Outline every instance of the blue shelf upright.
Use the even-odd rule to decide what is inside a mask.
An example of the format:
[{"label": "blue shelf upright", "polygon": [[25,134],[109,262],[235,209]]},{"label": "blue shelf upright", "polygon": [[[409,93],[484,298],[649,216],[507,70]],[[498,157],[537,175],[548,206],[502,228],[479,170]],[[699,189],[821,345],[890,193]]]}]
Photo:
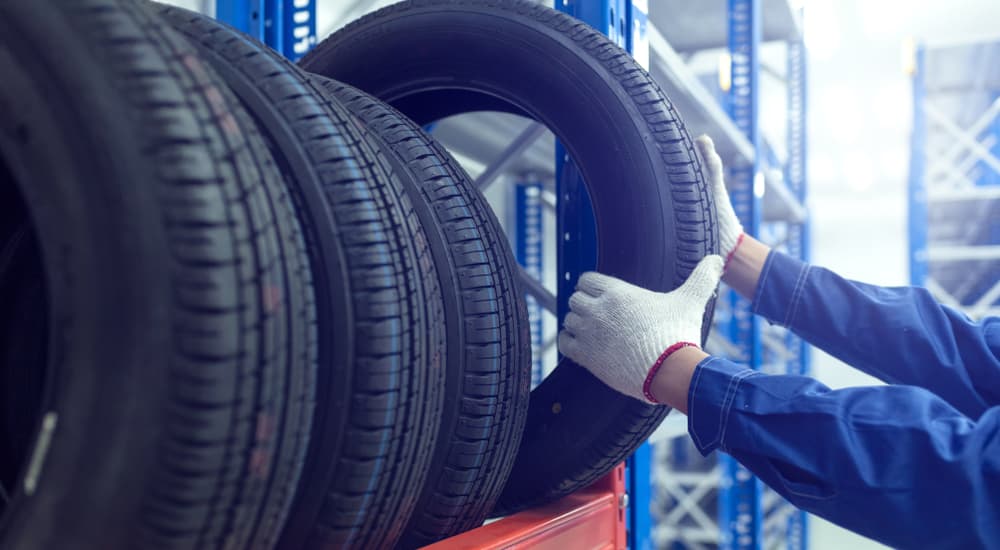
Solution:
[{"label": "blue shelf upright", "polygon": [[[512,198],[510,202],[514,207],[512,211],[513,222],[507,225],[512,228],[513,251],[526,276],[538,281],[542,281],[544,250],[544,206],[541,199],[544,183],[533,177],[521,177],[511,188]],[[543,309],[536,296],[528,295],[525,299],[529,317],[532,352],[532,361],[531,382],[532,388],[540,384],[544,377],[542,350],[543,342]]]},{"label": "blue shelf upright", "polygon": [[[729,46],[731,64],[731,84],[727,104],[727,111],[739,130],[744,133],[753,148],[753,158],[748,161],[737,161],[729,165],[728,185],[734,209],[747,234],[759,236],[763,173],[761,169],[761,141],[758,120],[759,69],[759,46],[761,39],[761,19],[760,2],[753,0],[728,0]],[[720,475],[719,510],[719,524],[721,531],[720,547],[746,549],[760,548],[762,537],[761,483],[731,456],[723,454],[719,456]],[[761,346],[759,322],[751,311],[750,302],[728,289],[724,299],[729,302],[731,314],[725,331],[739,353],[734,359],[759,370],[761,363]]]},{"label": "blue shelf upright", "polygon": [[[590,199],[578,170],[562,146],[556,142],[556,175],[558,253],[558,320],[562,320],[568,311],[568,299],[580,274],[596,267],[596,232]],[[646,38],[646,2],[629,0],[556,0],[554,7],[587,23],[603,33],[642,62],[648,60]],[[652,549],[651,484],[651,464],[652,450],[646,442],[626,462],[626,489],[629,496],[628,519],[628,542],[631,549]]]},{"label": "blue shelf upright", "polygon": [[316,0],[216,0],[216,18],[252,36],[276,50],[292,61],[296,61],[316,44]]},{"label": "blue shelf upright", "polygon": [[[807,163],[807,57],[803,40],[789,41],[786,73],[788,101],[787,127],[786,134],[788,157],[785,168],[784,177],[799,204],[807,205],[806,167]],[[773,522],[777,529],[777,536],[783,536],[787,541],[785,547],[789,550],[806,550],[808,546],[808,514],[783,501],[785,510],[776,512],[777,522]],[[809,344],[786,330],[785,343],[790,353],[786,368],[787,373],[806,375],[811,372]],[[788,236],[787,240],[788,252],[792,255],[808,262],[810,258],[810,229],[808,216],[800,223],[787,224]],[[787,519],[781,518],[782,513],[787,513]],[[765,539],[768,531],[765,525]]]},{"label": "blue shelf upright", "polygon": [[[692,134],[711,134],[727,169],[726,180],[733,206],[747,233],[795,257],[809,259],[808,211],[806,204],[806,53],[800,25],[801,17],[786,1],[732,0],[718,4],[662,0],[650,17],[661,33],[653,63],[654,73],[670,79],[662,84],[687,120]],[[804,549],[808,544],[807,517],[729,456],[719,452],[703,459],[679,429],[657,447],[657,505],[654,538],[660,548],[773,548]],[[715,325],[707,350],[766,373],[809,373],[809,349],[805,343],[783,329],[762,323],[751,313],[750,303],[724,287],[717,304]],[[787,157],[783,158],[762,134],[758,110],[761,100],[761,45],[765,40],[784,42],[786,55],[784,75],[778,75],[787,96],[785,131]],[[695,74],[686,66],[682,53],[693,57],[714,50],[725,62],[716,78]],[[696,19],[704,24],[695,30],[689,24]]]}]

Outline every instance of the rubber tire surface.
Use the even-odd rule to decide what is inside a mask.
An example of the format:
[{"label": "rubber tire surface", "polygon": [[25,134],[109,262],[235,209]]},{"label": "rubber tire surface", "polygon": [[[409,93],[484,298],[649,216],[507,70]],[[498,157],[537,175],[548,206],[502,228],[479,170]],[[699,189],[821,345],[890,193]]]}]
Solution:
[{"label": "rubber tire surface", "polygon": [[182,38],[169,31],[143,4],[121,0],[86,0],[75,2],[8,2],[0,4],[0,160],[12,175],[40,244],[49,307],[43,418],[0,528],[0,548],[225,548],[272,544],[288,510],[306,448],[316,364],[314,311],[304,241],[280,175],[245,112]]},{"label": "rubber tire surface", "polygon": [[280,545],[287,548],[390,547],[398,540],[415,506],[437,438],[445,380],[444,308],[436,267],[420,219],[389,158],[337,100],[312,84],[298,68],[259,42],[208,17],[179,8],[160,6],[159,14],[198,48],[200,54],[220,72],[258,121],[281,164],[307,230],[320,310],[320,390],[309,458],[292,513]]},{"label": "rubber tire surface", "polygon": [[517,265],[499,222],[473,182],[447,151],[412,121],[380,101],[348,85],[318,76],[314,76],[380,138],[383,149],[393,154],[429,238],[445,294],[448,334],[448,378],[442,428],[428,478],[400,546],[416,548],[481,525],[495,505],[512,466],[525,423],[530,389],[530,338],[525,304],[516,280]]},{"label": "rubber tire surface", "polygon": [[[598,239],[597,270],[654,290],[668,291],[680,285],[703,256],[718,251],[714,214],[691,139],[663,92],[628,54],[591,27],[567,15],[527,0],[412,0],[393,5],[355,21],[324,40],[299,62],[306,70],[349,83],[385,101],[421,125],[450,115],[483,110],[501,110],[529,116],[551,128],[579,167],[593,203]],[[510,478],[494,514],[506,514],[564,495],[597,479],[628,455],[654,430],[669,410],[663,406],[650,406],[614,392],[580,367],[564,361],[532,393],[526,431]],[[710,312],[703,327],[706,334],[710,324]]]},{"label": "rubber tire surface", "polygon": [[38,245],[24,206],[14,188],[9,174],[0,165],[0,205],[5,205],[0,214],[0,261],[0,328],[0,485],[3,489],[3,500],[7,501],[6,490],[15,486],[23,457],[27,456],[30,449],[40,408],[45,379],[45,371],[37,366],[45,364],[47,325],[44,277]]}]

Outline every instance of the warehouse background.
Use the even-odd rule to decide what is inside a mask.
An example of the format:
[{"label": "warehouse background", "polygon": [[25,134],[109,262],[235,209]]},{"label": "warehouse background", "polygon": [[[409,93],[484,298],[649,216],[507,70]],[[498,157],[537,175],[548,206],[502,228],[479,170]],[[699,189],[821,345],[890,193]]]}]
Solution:
[{"label": "warehouse background", "polygon": [[[805,7],[811,93],[809,142],[813,261],[853,278],[882,285],[909,285],[907,229],[907,185],[913,106],[911,78],[907,71],[914,42],[937,44],[995,39],[1000,35],[995,23],[1000,19],[1000,4],[987,0],[963,0],[952,2],[877,0],[806,0]],[[833,387],[875,384],[880,382],[845,365],[818,350],[813,350],[813,375]],[[812,547],[818,549],[884,547],[812,517]]]},{"label": "warehouse background", "polygon": [[[927,0],[790,0],[794,8],[802,8],[808,57],[808,167],[813,263],[828,266],[849,277],[881,285],[904,285],[909,283],[907,229],[907,183],[913,108],[912,80],[909,71],[915,43],[940,44],[999,38],[996,22],[1000,20],[1000,3],[990,0],[954,0],[946,3]],[[317,27],[319,39],[349,22],[392,1],[321,0],[318,4]],[[813,375],[833,388],[880,383],[818,351],[812,350]],[[775,143],[783,143],[785,94],[765,76],[762,83],[761,123],[763,132]],[[815,549],[879,548],[883,546],[811,517],[810,546]],[[701,73],[714,72],[718,61],[710,55],[688,60],[691,66]],[[177,0],[172,3],[211,13],[213,1]],[[782,54],[767,47],[762,50],[765,63],[771,55],[774,65],[783,65]]]}]

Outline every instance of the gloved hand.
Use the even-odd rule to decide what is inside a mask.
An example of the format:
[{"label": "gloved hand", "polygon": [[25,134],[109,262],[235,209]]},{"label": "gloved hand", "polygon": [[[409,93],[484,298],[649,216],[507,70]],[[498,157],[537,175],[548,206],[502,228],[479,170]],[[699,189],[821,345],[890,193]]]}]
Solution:
[{"label": "gloved hand", "polygon": [[695,141],[695,145],[705,162],[705,175],[715,203],[720,241],[720,253],[725,259],[724,267],[728,265],[732,256],[743,240],[744,231],[733,209],[724,181],[724,170],[720,156],[716,153],[713,141],[706,135],[701,135]]},{"label": "gloved hand", "polygon": [[610,387],[624,394],[649,403],[657,402],[648,389],[661,364],[670,354],[684,346],[698,346],[706,306],[718,286],[724,262],[720,256],[712,255],[702,259],[685,283],[671,292],[661,293],[646,290],[612,277],[593,272],[583,273],[569,302],[570,309],[558,338],[559,351],[588,370]]}]

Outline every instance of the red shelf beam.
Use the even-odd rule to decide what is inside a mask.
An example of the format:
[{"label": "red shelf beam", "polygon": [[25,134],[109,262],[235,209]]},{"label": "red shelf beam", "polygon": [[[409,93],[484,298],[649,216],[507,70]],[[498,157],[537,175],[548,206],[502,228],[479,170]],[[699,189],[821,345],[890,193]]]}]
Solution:
[{"label": "red shelf beam", "polygon": [[423,550],[491,550],[510,549],[557,550],[579,549],[622,550],[627,549],[625,514],[626,497],[624,478],[624,465],[620,464],[606,476],[587,488],[567,496],[556,502],[512,515],[484,526],[428,546]]}]

